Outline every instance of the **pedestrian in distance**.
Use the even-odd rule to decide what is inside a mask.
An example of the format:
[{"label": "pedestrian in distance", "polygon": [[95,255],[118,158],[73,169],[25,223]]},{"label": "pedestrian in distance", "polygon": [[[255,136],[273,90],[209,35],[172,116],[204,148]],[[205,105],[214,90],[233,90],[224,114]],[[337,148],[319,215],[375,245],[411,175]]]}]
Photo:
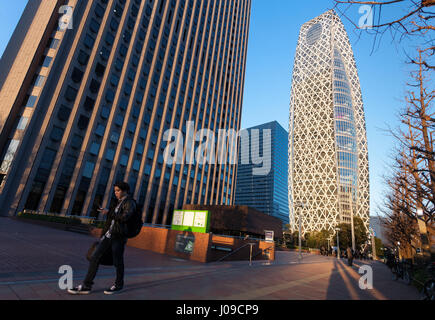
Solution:
[{"label": "pedestrian in distance", "polygon": [[127,221],[136,213],[136,203],[129,194],[129,185],[124,182],[117,182],[114,186],[114,191],[117,203],[109,209],[99,207],[99,212],[107,216],[106,222],[101,234],[102,236],[97,247],[90,258],[90,262],[87,274],[82,284],[67,291],[71,294],[89,294],[94,283],[93,281],[96,275],[103,256],[111,251],[113,258],[113,264],[116,269],[116,280],[113,286],[104,291],[105,294],[113,294],[118,293],[123,289],[124,283],[124,258],[123,258],[125,246],[127,242]]},{"label": "pedestrian in distance", "polygon": [[351,266],[353,265],[353,253],[351,248],[349,246],[346,251],[347,253],[348,265]]}]

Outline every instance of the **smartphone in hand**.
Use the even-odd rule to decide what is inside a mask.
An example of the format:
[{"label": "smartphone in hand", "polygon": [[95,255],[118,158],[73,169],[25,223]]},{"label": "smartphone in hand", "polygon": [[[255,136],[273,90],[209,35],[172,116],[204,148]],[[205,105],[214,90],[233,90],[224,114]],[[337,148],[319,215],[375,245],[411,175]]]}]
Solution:
[{"label": "smartphone in hand", "polygon": [[104,208],[100,206],[98,210],[99,212],[103,214],[107,214],[108,213],[108,209],[106,208]]}]

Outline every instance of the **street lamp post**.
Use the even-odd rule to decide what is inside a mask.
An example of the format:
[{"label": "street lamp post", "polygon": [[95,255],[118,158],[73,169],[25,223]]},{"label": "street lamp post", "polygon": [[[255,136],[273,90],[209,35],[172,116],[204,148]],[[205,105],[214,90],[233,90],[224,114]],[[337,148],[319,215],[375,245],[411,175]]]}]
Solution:
[{"label": "street lamp post", "polygon": [[337,234],[337,259],[340,259],[340,253],[339,238],[339,234],[340,228],[336,228],[335,230]]},{"label": "street lamp post", "polygon": [[350,202],[351,220],[351,231],[352,245],[352,249],[355,253],[356,248],[355,243],[354,223],[353,206],[353,190],[351,186],[350,188],[350,192],[351,190],[350,197]]}]

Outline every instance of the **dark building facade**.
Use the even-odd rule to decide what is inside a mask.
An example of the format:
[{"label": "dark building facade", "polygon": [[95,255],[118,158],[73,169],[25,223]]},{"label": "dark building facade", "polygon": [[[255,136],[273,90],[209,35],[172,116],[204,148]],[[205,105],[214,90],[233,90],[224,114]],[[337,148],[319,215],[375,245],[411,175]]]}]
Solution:
[{"label": "dark building facade", "polygon": [[[163,138],[167,129],[177,129],[185,135],[189,134],[188,123],[193,121],[195,132],[206,128],[216,133],[221,128],[239,130],[240,124],[251,0],[92,0],[86,1],[68,0],[50,1],[34,0],[29,2],[1,61],[0,121],[0,202],[2,215],[14,215],[25,209],[52,213],[96,216],[98,206],[108,206],[113,199],[113,184],[120,180],[127,181],[142,210],[146,223],[169,224],[174,209],[186,204],[233,204],[236,165],[191,162],[169,164],[165,161],[164,151],[168,144]],[[184,160],[191,147],[186,144],[182,150]],[[58,21],[69,17],[66,30]]]},{"label": "dark building facade", "polygon": [[210,214],[210,232],[219,235],[242,236],[250,236],[260,238],[265,237],[265,231],[274,231],[274,238],[278,239],[282,239],[282,220],[276,217],[271,216],[258,211],[253,208],[246,206],[241,206],[237,205],[229,206],[224,205],[220,206],[196,205],[184,205],[182,210],[190,210],[194,211],[201,210],[207,210]]},{"label": "dark building facade", "polygon": [[[253,170],[257,166],[256,161],[251,158],[248,164],[243,164],[243,154],[242,150],[243,138],[242,134],[241,143],[239,149],[239,161],[237,173],[236,193],[235,202],[236,205],[245,205],[256,209],[264,213],[280,219],[284,225],[289,223],[288,192],[288,133],[278,122],[275,121],[247,129],[249,139],[249,152],[251,157],[256,147],[254,144],[258,145],[259,156],[264,159],[262,165],[268,171],[263,173],[255,174]],[[264,134],[265,130],[269,130],[270,134],[270,142]],[[270,156],[269,163],[266,165],[266,157],[270,151]],[[253,134],[253,130],[258,130],[258,135]]]}]

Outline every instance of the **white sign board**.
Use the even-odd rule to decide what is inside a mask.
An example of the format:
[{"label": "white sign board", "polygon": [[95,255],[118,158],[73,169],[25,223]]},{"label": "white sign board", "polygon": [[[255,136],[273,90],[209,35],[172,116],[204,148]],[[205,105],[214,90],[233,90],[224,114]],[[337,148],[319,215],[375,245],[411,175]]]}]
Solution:
[{"label": "white sign board", "polygon": [[183,218],[184,212],[182,211],[174,211],[173,220],[173,224],[178,226],[182,226],[183,224]]},{"label": "white sign board", "polygon": [[195,212],[194,227],[198,227],[203,228],[206,226],[206,212],[201,212]]},{"label": "white sign board", "polygon": [[194,225],[194,221],[195,213],[194,211],[185,211],[184,214],[183,226],[192,226]]},{"label": "white sign board", "polygon": [[265,241],[268,242],[273,242],[274,240],[274,231],[267,231],[266,229],[265,234]]}]

